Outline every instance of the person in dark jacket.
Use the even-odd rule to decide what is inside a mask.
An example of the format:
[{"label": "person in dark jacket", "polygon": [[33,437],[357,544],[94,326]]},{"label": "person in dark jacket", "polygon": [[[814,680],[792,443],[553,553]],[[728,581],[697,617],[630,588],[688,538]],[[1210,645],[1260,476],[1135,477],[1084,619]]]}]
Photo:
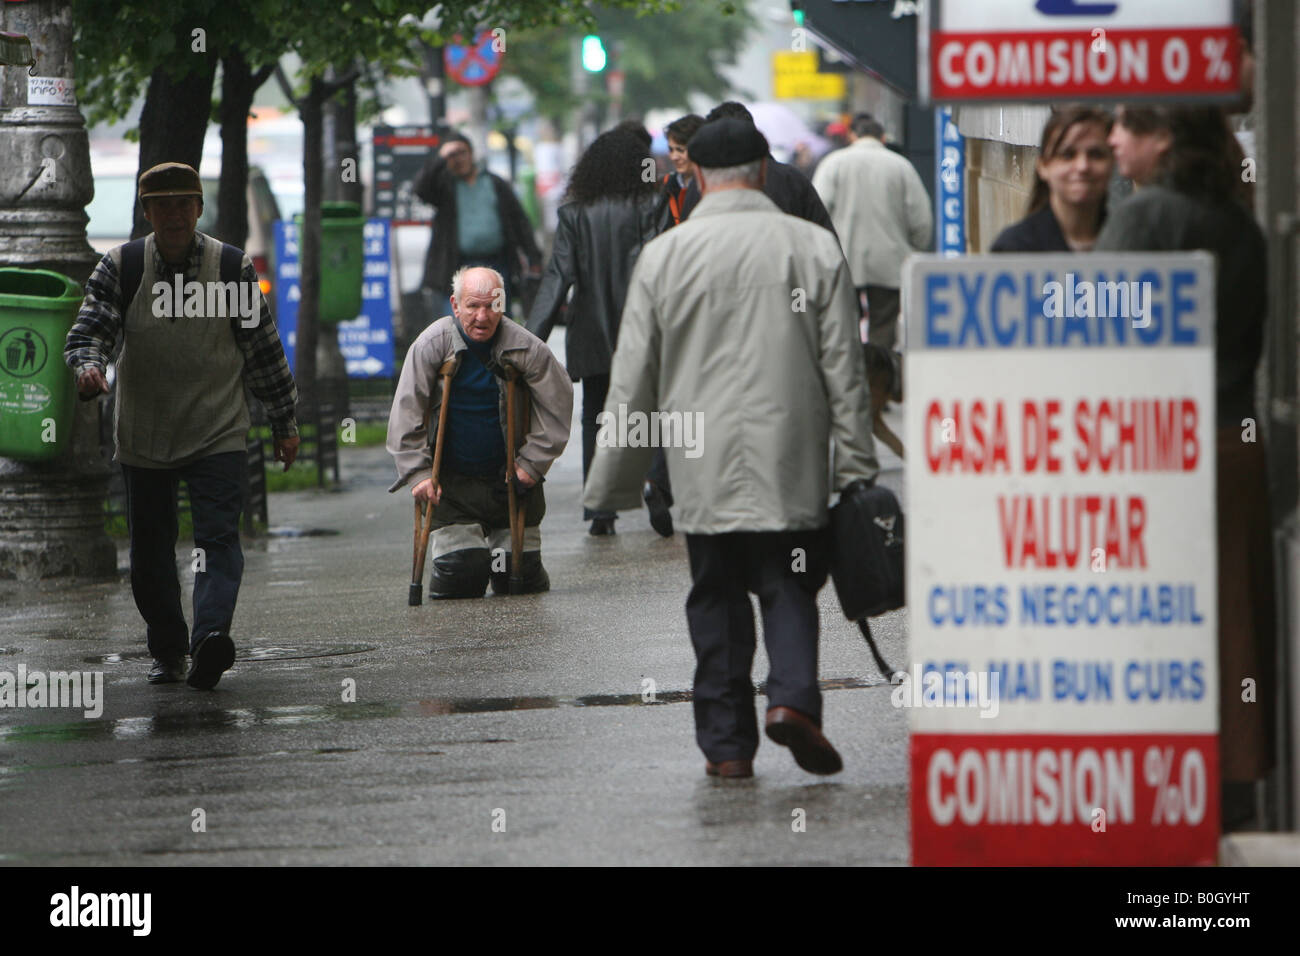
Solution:
[{"label": "person in dark jacket", "polygon": [[1044,128],[1035,169],[1035,180],[1025,218],[1009,226],[998,235],[991,248],[991,252],[1054,252],[1087,251],[1092,248],[1104,222],[1108,183],[1114,163],[1107,140],[1112,126],[1112,118],[1098,109],[1080,106],[1055,110]]},{"label": "person in dark jacket", "polygon": [[[770,154],[767,158],[766,177],[762,190],[782,211],[822,226],[838,237],[829,214],[809,179],[795,168],[777,161]],[[716,106],[705,118],[705,123],[724,118],[738,118],[753,123],[753,118],[748,109],[738,102],[729,101]],[[699,182],[692,180],[683,199],[681,219],[685,220],[700,199]]]},{"label": "person in dark jacket", "polygon": [[530,223],[510,184],[475,163],[471,143],[461,134],[451,135],[426,165],[413,186],[416,196],[435,207],[436,212],[422,285],[440,299],[441,315],[450,315],[451,280],[455,272],[465,266],[484,266],[494,269],[506,278],[507,313],[511,293],[517,290],[525,270],[535,273],[540,269],[542,257]]},{"label": "person in dark jacket", "polygon": [[[1218,657],[1223,828],[1231,830],[1253,815],[1252,783],[1266,776],[1274,765],[1273,712],[1277,695],[1271,517],[1265,449],[1256,436],[1255,377],[1262,350],[1267,307],[1267,243],[1244,199],[1238,154],[1223,111],[1213,107],[1121,108],[1110,138],[1120,173],[1134,180],[1135,194],[1114,209],[1095,245],[1098,251],[1210,250],[1216,257],[1215,380],[1217,413]],[[1242,680],[1255,681],[1256,697],[1243,701]]]},{"label": "person in dark jacket", "polygon": [[[574,291],[567,313],[566,364],[571,379],[583,382],[583,464],[584,480],[595,451],[598,431],[597,416],[603,410],[625,297],[631,273],[642,247],[657,235],[658,191],[653,174],[644,176],[650,151],[641,137],[626,128],[617,128],[600,135],[575,164],[559,215],[553,250],[526,327],[543,341],[547,340],[571,287]],[[592,535],[613,535],[616,513],[583,510]]]}]

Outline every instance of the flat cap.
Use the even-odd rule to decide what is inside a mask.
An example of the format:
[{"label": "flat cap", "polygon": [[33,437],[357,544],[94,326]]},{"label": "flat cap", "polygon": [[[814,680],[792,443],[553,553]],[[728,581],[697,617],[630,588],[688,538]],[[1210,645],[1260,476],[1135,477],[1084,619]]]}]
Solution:
[{"label": "flat cap", "polygon": [[201,180],[196,170],[186,164],[174,162],[158,164],[141,174],[139,181],[139,198],[143,200],[149,198],[171,196],[203,196]]},{"label": "flat cap", "polygon": [[722,168],[738,166],[764,158],[769,154],[769,146],[766,139],[753,123],[737,118],[728,117],[704,123],[688,142],[688,153],[691,160],[703,168]]}]

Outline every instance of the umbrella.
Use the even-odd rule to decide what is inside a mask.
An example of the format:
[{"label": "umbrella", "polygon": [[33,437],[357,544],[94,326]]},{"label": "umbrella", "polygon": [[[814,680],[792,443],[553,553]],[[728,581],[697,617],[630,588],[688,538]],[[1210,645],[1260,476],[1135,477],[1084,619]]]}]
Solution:
[{"label": "umbrella", "polygon": [[796,146],[801,142],[807,145],[814,157],[821,157],[834,146],[830,141],[812,131],[800,116],[787,106],[779,103],[757,103],[748,106],[756,125],[768,140],[773,152],[787,156],[792,155]]}]

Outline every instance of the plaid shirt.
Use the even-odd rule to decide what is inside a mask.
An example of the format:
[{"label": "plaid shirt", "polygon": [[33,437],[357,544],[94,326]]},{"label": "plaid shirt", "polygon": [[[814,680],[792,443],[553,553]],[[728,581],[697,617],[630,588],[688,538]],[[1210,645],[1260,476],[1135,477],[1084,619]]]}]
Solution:
[{"label": "plaid shirt", "polygon": [[[261,303],[260,321],[253,328],[245,328],[240,321],[232,324],[237,343],[244,355],[244,380],[252,394],[263,404],[275,438],[296,437],[298,432],[295,416],[297,390],[265,297],[260,295]],[[85,296],[76,321],[67,338],[64,353],[66,364],[79,374],[83,368],[93,367],[103,371],[106,363],[113,355],[124,326],[119,304],[121,297],[120,277],[111,257],[105,254],[86,283]],[[206,236],[196,232],[184,265],[185,282],[197,280]],[[171,276],[177,270],[164,262],[155,244],[153,258],[156,275]],[[241,273],[239,281],[257,283],[259,278],[251,264],[246,264]]]}]

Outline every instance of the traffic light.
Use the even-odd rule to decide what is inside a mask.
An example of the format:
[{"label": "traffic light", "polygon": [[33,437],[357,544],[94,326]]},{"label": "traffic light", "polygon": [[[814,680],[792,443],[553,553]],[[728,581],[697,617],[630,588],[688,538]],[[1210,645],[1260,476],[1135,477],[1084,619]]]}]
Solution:
[{"label": "traffic light", "polygon": [[581,53],[582,65],[586,71],[596,73],[603,71],[607,62],[607,55],[600,37],[596,35],[585,35],[582,42]]},{"label": "traffic light", "polygon": [[802,27],[804,23],[804,18],[805,12],[800,6],[799,0],[795,0],[791,3],[792,11],[792,16],[797,26]]}]

